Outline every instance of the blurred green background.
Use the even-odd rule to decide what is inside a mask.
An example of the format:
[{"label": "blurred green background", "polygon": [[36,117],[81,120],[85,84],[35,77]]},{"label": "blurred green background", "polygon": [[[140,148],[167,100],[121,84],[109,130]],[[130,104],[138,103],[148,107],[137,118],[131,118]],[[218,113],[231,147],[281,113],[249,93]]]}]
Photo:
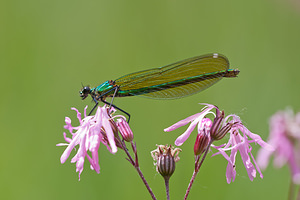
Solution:
[{"label": "blurred green background", "polygon": [[[124,153],[120,151],[115,155],[111,154],[101,145],[99,154],[101,173],[97,174],[90,169],[87,161],[80,181],[70,158],[62,166],[59,159],[65,147],[56,147],[56,143],[63,142],[63,128],[65,115],[76,121],[76,113],[69,108],[75,107],[82,111],[86,104],[92,106],[91,98],[82,102],[78,94],[81,84],[95,86],[109,79],[114,79],[131,72],[162,66],[190,57],[215,52],[224,54],[229,58],[232,68],[238,68],[241,72],[237,79],[224,79],[204,92],[180,100],[160,101],[135,97],[114,100],[117,105],[131,113],[132,117],[130,125],[135,135],[141,168],[158,199],[165,199],[163,179],[156,173],[150,153],[159,144],[174,144],[175,140],[187,127],[165,134],[163,129],[183,118],[201,111],[200,102],[218,105],[227,114],[236,113],[240,116],[249,129],[267,139],[268,135],[268,118],[278,110],[290,106],[299,111],[300,33],[300,7],[291,0],[256,0],[248,1],[230,0],[226,1],[218,0],[211,1],[205,0],[155,0],[149,1],[127,0],[101,1],[55,0],[51,1],[37,0],[5,0],[0,2],[0,42],[1,94],[0,104],[1,116],[1,134],[0,195],[1,199],[150,199],[149,194],[134,170],[124,158]],[[269,165],[262,180],[258,177],[251,183],[240,159],[237,160],[237,175],[235,183],[226,184],[225,174],[227,162],[222,156],[210,157],[209,155],[190,193],[189,199],[286,199],[290,178],[288,166],[277,170]],[[193,171],[193,144],[196,132],[182,147],[181,159],[171,180],[171,199],[182,199]],[[255,145],[254,156],[258,149]]]}]

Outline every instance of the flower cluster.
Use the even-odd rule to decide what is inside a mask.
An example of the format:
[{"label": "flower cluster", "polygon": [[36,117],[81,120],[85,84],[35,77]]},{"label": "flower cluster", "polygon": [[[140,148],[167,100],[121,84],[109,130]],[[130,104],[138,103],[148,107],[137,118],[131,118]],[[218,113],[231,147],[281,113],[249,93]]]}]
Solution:
[{"label": "flower cluster", "polygon": [[[228,142],[220,146],[210,145],[219,152],[213,155],[219,154],[223,155],[228,162],[226,173],[227,182],[229,183],[235,179],[236,174],[235,159],[238,151],[239,151],[251,182],[255,176],[256,178],[256,168],[262,179],[262,173],[257,165],[251,152],[252,148],[250,144],[255,142],[268,151],[272,152],[273,148],[268,144],[262,140],[260,136],[249,131],[242,123],[240,119],[237,115],[229,115],[225,118],[223,110],[222,113],[216,106],[208,104],[203,104],[205,106],[201,112],[184,119],[165,129],[166,132],[171,131],[187,124],[191,123],[185,132],[176,139],[175,144],[178,146],[182,145],[189,137],[192,131],[197,127],[198,133],[194,148],[195,155],[201,154],[213,141],[222,139],[228,132],[230,135]],[[205,117],[209,114],[213,114],[214,120]],[[231,151],[230,157],[227,155],[226,151]],[[211,111],[215,109],[215,114]]]},{"label": "flower cluster", "polygon": [[[287,163],[291,170],[292,175],[292,179],[295,184],[300,184],[300,167],[299,163],[300,159],[299,153],[300,151],[299,147],[300,139],[300,112],[295,115],[291,109],[287,109],[286,111],[280,111],[273,115],[270,120],[270,132],[268,142],[270,144],[275,148],[274,155],[274,165],[277,167],[281,167]],[[266,168],[268,164],[270,156],[274,152],[266,151],[265,149],[261,149],[258,154],[258,163],[262,168]]]},{"label": "flower cluster", "polygon": [[[80,125],[74,128],[71,124],[71,119],[67,117],[65,119],[66,125],[63,127],[70,132],[72,137],[70,138],[66,136],[66,133],[64,133],[64,138],[67,143],[60,143],[56,146],[67,146],[60,159],[61,163],[65,162],[74,148],[79,144],[79,147],[76,154],[71,160],[72,163],[76,162],[76,172],[79,172],[79,180],[83,169],[85,157],[87,157],[90,164],[91,169],[97,171],[95,172],[100,173],[100,168],[98,154],[98,150],[101,143],[105,145],[109,151],[113,154],[117,152],[117,147],[122,148],[121,142],[118,136],[118,131],[120,131],[121,135],[126,135],[125,140],[132,140],[133,138],[132,132],[129,127],[126,121],[124,116],[119,115],[112,117],[111,116],[115,110],[107,107],[108,106],[98,107],[96,112],[94,116],[87,116],[86,113],[87,106],[84,110],[84,117],[82,120],[81,114],[76,108],[71,108],[77,112],[77,117],[79,121]],[[113,121],[118,116],[117,122]],[[91,156],[87,153],[90,152]]]}]

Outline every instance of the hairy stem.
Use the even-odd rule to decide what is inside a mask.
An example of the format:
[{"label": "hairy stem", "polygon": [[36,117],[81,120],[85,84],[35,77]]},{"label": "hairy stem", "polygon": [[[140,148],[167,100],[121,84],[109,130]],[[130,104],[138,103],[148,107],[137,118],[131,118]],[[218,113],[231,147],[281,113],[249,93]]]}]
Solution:
[{"label": "hairy stem", "polygon": [[143,182],[147,189],[153,200],[156,200],[156,198],[145,178],[139,167],[138,163],[134,161],[136,160],[137,161],[137,155],[135,147],[134,148],[132,143],[132,147],[135,154],[135,158],[136,156],[135,160],[132,157],[129,152],[126,146],[124,141],[121,142],[122,147],[126,154],[128,158],[128,160],[134,167],[138,173]]},{"label": "hairy stem", "polygon": [[165,177],[167,178],[163,178],[165,179],[165,183],[166,191],[167,200],[170,200],[169,189],[169,177]]},{"label": "hairy stem", "polygon": [[201,161],[199,163],[199,157],[196,161],[195,168],[189,184],[184,197],[184,200],[186,200],[188,196],[195,179],[204,161],[204,159],[205,159],[211,145],[213,141],[214,140],[211,140],[206,149],[203,156],[202,157]]}]

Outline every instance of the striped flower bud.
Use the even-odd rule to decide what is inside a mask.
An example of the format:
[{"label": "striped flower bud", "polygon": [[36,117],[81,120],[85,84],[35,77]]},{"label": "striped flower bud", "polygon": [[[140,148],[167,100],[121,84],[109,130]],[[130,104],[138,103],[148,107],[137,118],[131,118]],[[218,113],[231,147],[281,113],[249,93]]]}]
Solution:
[{"label": "striped flower bud", "polygon": [[195,155],[199,155],[203,153],[206,149],[209,143],[210,139],[209,135],[205,129],[204,130],[204,131],[200,133],[197,134],[196,140],[194,146],[194,153]]},{"label": "striped flower bud", "polygon": [[122,118],[119,118],[116,123],[119,131],[122,136],[122,137],[125,141],[130,142],[132,141],[134,137],[132,132],[130,128],[128,123]]},{"label": "striped flower bud", "polygon": [[155,162],[157,172],[159,172],[165,179],[169,179],[174,172],[175,170],[175,164],[180,158],[178,157],[179,151],[180,153],[181,149],[177,148],[174,149],[171,145],[158,145],[157,144],[158,148],[152,151],[151,154]]}]

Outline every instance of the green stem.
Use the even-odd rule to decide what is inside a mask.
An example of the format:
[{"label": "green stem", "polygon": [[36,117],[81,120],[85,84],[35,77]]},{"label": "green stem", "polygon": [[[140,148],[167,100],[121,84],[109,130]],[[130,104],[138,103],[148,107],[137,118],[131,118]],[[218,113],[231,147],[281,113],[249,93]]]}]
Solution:
[{"label": "green stem", "polygon": [[300,186],[298,189],[297,200],[300,200]]}]

